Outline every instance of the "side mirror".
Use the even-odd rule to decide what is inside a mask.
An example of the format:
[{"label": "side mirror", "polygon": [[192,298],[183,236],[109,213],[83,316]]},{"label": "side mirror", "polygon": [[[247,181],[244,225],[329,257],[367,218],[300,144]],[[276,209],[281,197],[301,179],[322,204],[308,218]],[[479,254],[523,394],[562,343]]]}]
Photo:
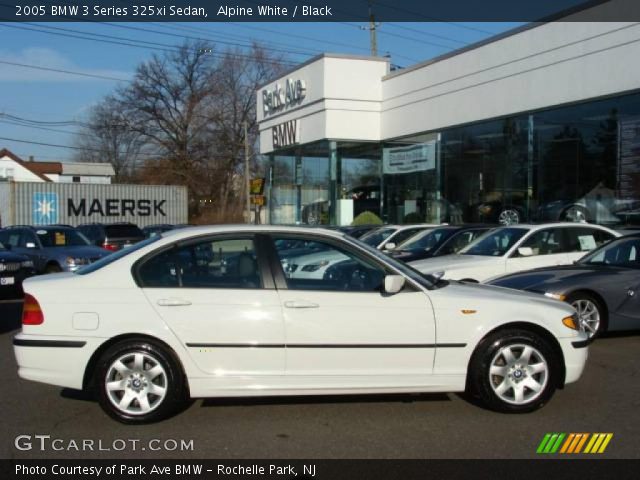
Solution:
[{"label": "side mirror", "polygon": [[397,245],[393,242],[389,242],[385,244],[384,249],[387,250],[393,250],[395,249]]},{"label": "side mirror", "polygon": [[405,284],[405,278],[401,275],[385,275],[384,281],[385,293],[391,294],[395,294],[400,292],[403,288]]},{"label": "side mirror", "polygon": [[34,249],[36,248],[36,244],[32,242],[28,242],[25,244],[26,248],[30,249]]},{"label": "side mirror", "polygon": [[519,256],[526,257],[533,256],[533,251],[531,247],[521,247],[517,249]]}]

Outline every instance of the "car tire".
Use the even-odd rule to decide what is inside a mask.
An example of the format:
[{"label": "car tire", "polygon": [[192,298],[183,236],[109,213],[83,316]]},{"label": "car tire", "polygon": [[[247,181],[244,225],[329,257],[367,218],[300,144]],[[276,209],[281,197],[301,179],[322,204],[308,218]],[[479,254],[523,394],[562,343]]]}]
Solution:
[{"label": "car tire", "polygon": [[485,406],[492,410],[505,413],[527,413],[541,408],[553,395],[560,382],[561,363],[555,350],[549,341],[539,334],[527,330],[515,329],[495,332],[484,339],[478,346],[472,357],[468,374],[468,388],[481,402]]},{"label": "car tire", "polygon": [[503,226],[508,226],[512,225],[519,224],[522,220],[520,212],[516,208],[510,207],[502,209],[498,215],[497,219],[497,223]]},{"label": "car tire", "polygon": [[106,350],[100,358],[95,369],[94,384],[100,406],[111,417],[125,424],[135,424],[150,423],[162,420],[176,413],[186,400],[186,394],[184,374],[173,354],[159,343],[144,339],[118,342]]},{"label": "car tire", "polygon": [[576,292],[567,296],[565,301],[575,308],[578,313],[579,330],[589,334],[589,338],[596,338],[606,330],[606,309],[598,299],[586,292]]},{"label": "car tire", "polygon": [[57,264],[53,263],[52,264],[48,264],[45,268],[44,273],[47,274],[57,273],[62,272],[62,268]]}]

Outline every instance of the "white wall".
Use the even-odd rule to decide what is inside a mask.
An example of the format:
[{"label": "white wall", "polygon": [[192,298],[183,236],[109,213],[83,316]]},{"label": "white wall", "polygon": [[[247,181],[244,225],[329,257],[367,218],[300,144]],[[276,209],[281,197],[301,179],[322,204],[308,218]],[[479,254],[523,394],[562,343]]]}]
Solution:
[{"label": "white wall", "polygon": [[[298,143],[302,144],[324,139],[347,140],[369,140],[376,141],[380,139],[380,106],[382,98],[382,89],[381,78],[388,73],[388,63],[385,59],[375,58],[324,55],[260,89],[257,93],[257,115],[260,132],[260,152],[267,153],[273,151],[271,127],[294,119],[298,120]],[[304,80],[306,84],[306,96],[299,104],[290,106],[275,114],[265,116],[262,101],[262,92],[264,88],[273,89],[276,83],[284,86],[287,78]]]},{"label": "white wall", "polygon": [[631,23],[556,22],[541,25],[441,61],[389,75],[383,82],[382,137],[386,139],[505,115],[603,96],[640,88],[640,25]]},{"label": "white wall", "polygon": [[32,172],[10,158],[5,156],[5,157],[0,158],[0,177],[8,176],[8,170],[13,170],[13,180],[21,182],[44,182],[44,180]]}]

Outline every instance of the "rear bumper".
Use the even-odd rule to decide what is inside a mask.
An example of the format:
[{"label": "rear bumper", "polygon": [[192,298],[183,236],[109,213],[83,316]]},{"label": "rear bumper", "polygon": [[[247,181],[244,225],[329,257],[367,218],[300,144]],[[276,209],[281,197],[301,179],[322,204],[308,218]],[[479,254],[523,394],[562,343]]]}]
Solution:
[{"label": "rear bumper", "polygon": [[83,339],[75,337],[57,337],[34,335],[27,335],[20,333],[13,338],[14,352],[18,366],[18,375],[23,379],[40,382],[73,389],[82,389],[85,369],[92,354],[100,343],[99,339]]}]

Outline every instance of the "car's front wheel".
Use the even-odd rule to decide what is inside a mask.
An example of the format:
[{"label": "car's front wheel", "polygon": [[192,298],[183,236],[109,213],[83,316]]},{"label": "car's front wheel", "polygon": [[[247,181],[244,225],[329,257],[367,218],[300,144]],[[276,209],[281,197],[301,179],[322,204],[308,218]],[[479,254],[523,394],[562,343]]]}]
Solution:
[{"label": "car's front wheel", "polygon": [[551,398],[559,383],[560,361],[549,341],[540,335],[530,331],[514,329],[496,332],[483,340],[477,348],[470,363],[469,380],[469,388],[477,395],[484,405],[494,410],[509,413],[523,413],[532,411],[541,407]]},{"label": "car's front wheel", "polygon": [[577,292],[570,295],[566,298],[566,302],[575,308],[578,315],[579,325],[580,330],[588,334],[589,338],[594,338],[601,334],[604,329],[604,319],[605,309],[597,299],[585,292]]},{"label": "car's front wheel", "polygon": [[111,417],[124,423],[147,423],[161,420],[171,415],[177,410],[184,400],[184,377],[180,368],[171,354],[163,347],[155,342],[144,340],[119,342],[105,351],[98,363],[94,380],[100,405]]}]

